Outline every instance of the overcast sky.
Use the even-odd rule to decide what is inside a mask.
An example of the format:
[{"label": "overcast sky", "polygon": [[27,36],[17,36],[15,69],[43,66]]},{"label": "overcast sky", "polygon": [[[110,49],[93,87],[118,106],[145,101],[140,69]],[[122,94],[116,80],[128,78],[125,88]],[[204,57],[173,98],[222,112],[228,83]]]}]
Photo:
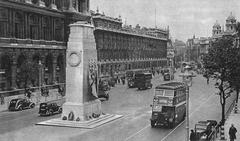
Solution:
[{"label": "overcast sky", "polygon": [[219,25],[225,25],[225,20],[230,14],[231,11],[236,18],[236,20],[240,19],[240,0],[90,0],[90,9],[96,11],[97,7],[99,7],[99,11],[104,13],[109,16],[117,17],[121,14],[124,24],[125,22],[134,26],[139,23],[140,26],[153,27],[155,26],[155,8],[156,10],[156,23],[158,27],[166,27],[169,25],[171,37],[172,36],[174,40],[176,38],[185,41],[189,38],[191,38],[195,33],[196,37],[207,37],[211,36],[212,32],[212,27],[216,20],[221,24]]}]

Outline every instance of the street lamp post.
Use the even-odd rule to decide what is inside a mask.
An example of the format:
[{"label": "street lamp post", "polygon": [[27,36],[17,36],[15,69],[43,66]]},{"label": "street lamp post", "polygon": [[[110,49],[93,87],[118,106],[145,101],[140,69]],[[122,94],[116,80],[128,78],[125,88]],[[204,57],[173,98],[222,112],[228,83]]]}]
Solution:
[{"label": "street lamp post", "polygon": [[42,83],[41,85],[42,81],[42,64],[40,59],[39,62],[39,95],[37,97],[37,104],[39,102],[39,98],[41,94],[41,87]]},{"label": "street lamp post", "polygon": [[192,85],[192,77],[195,77],[195,75],[193,75],[193,74],[189,72],[190,67],[188,66],[185,67],[185,71],[184,73],[179,75],[180,76],[183,78],[184,79],[182,79],[186,87],[186,140],[189,141],[189,87],[193,86]]}]

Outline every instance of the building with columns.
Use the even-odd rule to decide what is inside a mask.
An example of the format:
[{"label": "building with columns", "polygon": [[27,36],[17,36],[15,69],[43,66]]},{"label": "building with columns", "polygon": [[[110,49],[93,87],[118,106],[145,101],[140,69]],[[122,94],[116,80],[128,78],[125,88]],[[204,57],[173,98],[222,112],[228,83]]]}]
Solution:
[{"label": "building with columns", "polygon": [[94,34],[96,43],[98,59],[98,71],[100,75],[112,75],[124,73],[126,70],[139,68],[144,69],[152,69],[162,67],[167,65],[167,44],[169,37],[169,30],[167,29],[141,27],[138,25],[134,27],[126,25],[122,25],[121,17],[117,18],[109,17],[102,14],[89,11],[89,0],[1,0],[0,3],[0,91],[5,91],[24,88],[23,84],[18,77],[23,65],[30,61],[37,68],[36,73],[38,73],[38,77],[31,80],[30,84],[37,87],[42,84],[51,85],[57,83],[65,83],[66,52],[69,32],[69,24],[79,21],[86,21],[94,25]]},{"label": "building with columns", "polygon": [[31,85],[36,86],[43,84],[50,85],[56,83],[65,83],[65,60],[68,36],[69,32],[68,24],[78,21],[90,21],[89,6],[89,0],[1,0],[0,3],[0,90],[3,91],[23,88],[23,85],[18,78],[19,73],[21,70],[21,66],[27,62],[31,62],[37,66],[38,66],[38,78],[32,80]]},{"label": "building with columns", "polygon": [[109,17],[103,14],[100,14],[98,10],[95,12],[92,11],[92,15],[93,23],[95,28],[94,33],[96,42],[98,58],[99,72],[100,76],[108,75],[112,76],[115,75],[119,75],[123,74],[126,70],[137,69],[156,69],[167,65],[167,44],[169,37],[169,29],[149,28],[141,27],[137,24],[135,28],[130,25],[122,25],[122,20],[120,15],[119,18],[115,18]]}]

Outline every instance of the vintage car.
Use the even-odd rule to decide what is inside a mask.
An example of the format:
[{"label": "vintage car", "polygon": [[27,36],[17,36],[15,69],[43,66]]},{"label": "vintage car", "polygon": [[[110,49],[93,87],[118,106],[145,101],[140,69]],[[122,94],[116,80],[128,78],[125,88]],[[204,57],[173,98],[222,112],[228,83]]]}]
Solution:
[{"label": "vintage car", "polygon": [[58,103],[41,103],[39,108],[39,112],[40,116],[47,116],[55,114],[62,113],[62,107],[58,105],[56,104]]},{"label": "vintage car", "polygon": [[209,140],[211,137],[211,132],[213,132],[213,130],[217,124],[217,121],[213,120],[208,120],[206,121],[199,121],[197,122],[199,123],[195,124],[195,128],[196,140]]},{"label": "vintage car", "polygon": [[106,80],[104,80],[100,82],[98,88],[98,98],[105,98],[107,101],[109,98],[109,93],[110,89],[109,82]]},{"label": "vintage car", "polygon": [[26,109],[34,108],[35,107],[35,103],[34,103],[27,99],[23,98],[15,98],[17,99],[12,99],[9,104],[9,108],[8,106],[9,111],[20,111]]}]

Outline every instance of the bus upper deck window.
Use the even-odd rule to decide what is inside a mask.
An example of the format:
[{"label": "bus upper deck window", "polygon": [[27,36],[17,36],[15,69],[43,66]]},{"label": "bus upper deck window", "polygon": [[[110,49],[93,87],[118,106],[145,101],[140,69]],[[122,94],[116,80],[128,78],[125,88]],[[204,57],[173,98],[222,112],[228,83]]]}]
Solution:
[{"label": "bus upper deck window", "polygon": [[155,93],[156,96],[163,96],[163,94],[164,90],[156,90]]},{"label": "bus upper deck window", "polygon": [[165,90],[165,95],[163,96],[174,96],[174,91],[172,90]]}]

